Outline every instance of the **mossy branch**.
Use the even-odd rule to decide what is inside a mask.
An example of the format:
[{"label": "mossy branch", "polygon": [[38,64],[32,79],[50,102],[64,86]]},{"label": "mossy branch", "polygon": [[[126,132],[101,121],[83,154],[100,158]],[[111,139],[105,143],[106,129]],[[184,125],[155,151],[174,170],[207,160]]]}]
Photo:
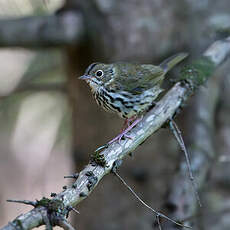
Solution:
[{"label": "mossy branch", "polygon": [[180,77],[180,80],[184,80],[189,83],[191,88],[194,89],[204,84],[208,77],[209,78],[211,76],[215,68],[215,63],[207,57],[204,56],[196,60],[190,65],[182,69]]},{"label": "mossy branch", "polygon": [[[220,74],[216,74],[207,82],[206,87],[201,87],[198,92],[194,95],[192,106],[190,106],[188,114],[185,119],[187,132],[184,132],[187,142],[186,148],[190,154],[190,161],[192,166],[192,170],[195,176],[197,189],[202,190],[203,185],[207,183],[209,173],[211,168],[215,163],[217,155],[214,142],[215,138],[216,140],[215,119],[220,90]],[[191,187],[188,183],[187,179],[188,177],[187,172],[186,161],[182,159],[179,166],[174,174],[169,187],[168,195],[163,207],[167,209],[167,213],[171,218],[184,220],[185,224],[191,226],[201,226],[203,215],[207,213],[206,204],[200,209],[198,206],[196,197],[191,194]],[[179,228],[176,226],[168,222],[163,224],[163,229],[175,230]]]},{"label": "mossy branch", "polygon": [[[175,115],[179,108],[183,107],[184,102],[189,98],[195,89],[206,81],[210,77],[217,66],[221,64],[230,53],[230,36],[229,38],[215,42],[212,46],[210,46],[200,59],[192,63],[192,65],[184,68],[180,79],[157,104],[153,109],[146,114],[138,125],[130,131],[129,135],[132,139],[121,140],[121,144],[114,143],[99,153],[103,158],[103,162],[107,163],[100,165],[93,162],[89,163],[79,174],[75,182],[70,186],[64,188],[64,191],[53,197],[52,202],[58,202],[60,209],[54,210],[51,212],[57,215],[65,216],[68,212],[69,208],[76,205],[83,200],[87,198],[102,178],[111,171],[115,161],[123,158],[136,149],[140,145],[151,135],[159,129]],[[27,213],[21,215],[0,230],[11,230],[22,229],[26,230],[46,224],[44,216],[49,217],[47,209],[47,205],[40,205],[42,206],[36,207]],[[60,213],[59,210],[63,210]]]}]

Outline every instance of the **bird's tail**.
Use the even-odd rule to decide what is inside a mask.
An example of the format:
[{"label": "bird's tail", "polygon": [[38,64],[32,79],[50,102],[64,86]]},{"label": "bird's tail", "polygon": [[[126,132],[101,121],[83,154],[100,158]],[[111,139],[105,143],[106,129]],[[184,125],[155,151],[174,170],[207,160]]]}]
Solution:
[{"label": "bird's tail", "polygon": [[165,73],[167,72],[177,64],[186,58],[189,55],[186,53],[180,53],[176,54],[168,58],[161,63],[160,66],[165,72]]}]

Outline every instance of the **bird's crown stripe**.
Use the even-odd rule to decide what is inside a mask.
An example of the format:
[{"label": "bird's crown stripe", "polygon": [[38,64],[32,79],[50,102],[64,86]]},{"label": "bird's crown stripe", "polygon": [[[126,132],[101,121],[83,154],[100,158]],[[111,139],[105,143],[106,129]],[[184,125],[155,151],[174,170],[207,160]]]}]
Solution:
[{"label": "bird's crown stripe", "polygon": [[89,66],[86,70],[85,74],[88,75],[93,68],[98,64],[98,62],[94,62],[96,63],[93,63],[90,65]]}]

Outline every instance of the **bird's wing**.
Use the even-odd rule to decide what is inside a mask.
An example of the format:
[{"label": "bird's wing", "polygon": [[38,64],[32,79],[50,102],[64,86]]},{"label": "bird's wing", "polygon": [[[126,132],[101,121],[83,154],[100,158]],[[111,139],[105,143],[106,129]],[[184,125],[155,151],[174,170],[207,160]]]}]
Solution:
[{"label": "bird's wing", "polygon": [[157,66],[149,65],[141,65],[126,63],[122,63],[121,62],[122,66],[115,66],[118,68],[114,71],[116,72],[113,84],[115,84],[117,89],[130,92],[134,94],[140,94],[144,91],[154,87],[156,84],[160,85],[164,77],[164,71],[161,67]]}]

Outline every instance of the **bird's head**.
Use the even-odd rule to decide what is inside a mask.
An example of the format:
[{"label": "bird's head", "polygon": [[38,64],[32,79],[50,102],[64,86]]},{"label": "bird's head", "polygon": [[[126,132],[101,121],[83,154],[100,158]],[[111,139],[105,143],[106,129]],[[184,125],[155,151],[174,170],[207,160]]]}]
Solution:
[{"label": "bird's head", "polygon": [[112,64],[96,63],[91,63],[93,64],[89,65],[85,72],[83,76],[79,77],[79,79],[85,80],[89,85],[92,91],[96,91],[101,87],[106,85],[109,81],[113,79],[114,72],[113,71],[113,66]]}]

